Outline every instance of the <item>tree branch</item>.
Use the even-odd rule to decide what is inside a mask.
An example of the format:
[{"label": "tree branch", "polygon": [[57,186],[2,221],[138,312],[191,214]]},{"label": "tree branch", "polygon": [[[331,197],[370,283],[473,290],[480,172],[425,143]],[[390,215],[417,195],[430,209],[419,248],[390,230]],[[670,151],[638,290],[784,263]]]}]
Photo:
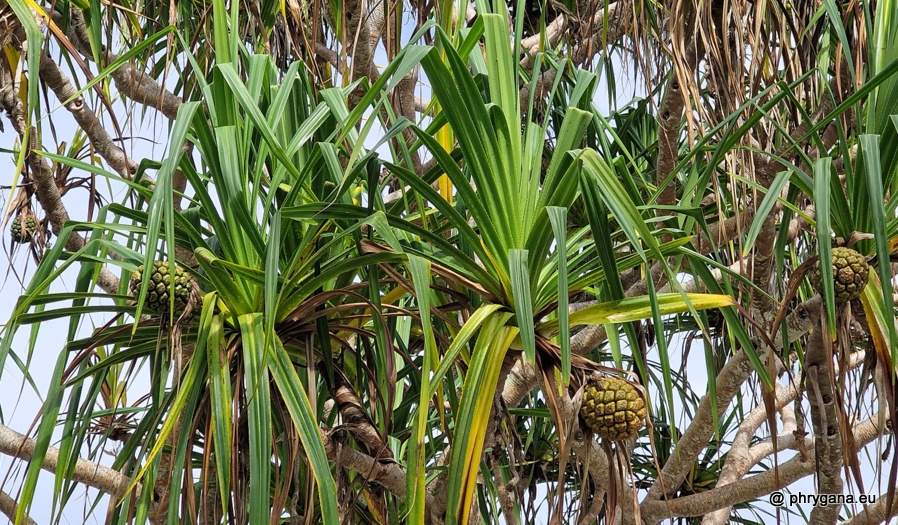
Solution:
[{"label": "tree branch", "polygon": [[[606,31],[606,43],[616,42],[625,35],[624,15],[626,11],[625,2],[617,1],[607,6],[607,20],[605,8],[598,9],[592,20],[593,34],[581,40],[588,43],[596,36]],[[522,41],[523,51],[527,54],[520,63],[528,72],[533,66],[533,55],[541,49],[538,34]],[[535,98],[539,99],[545,95],[556,78],[557,70],[551,68],[541,73],[535,81],[536,90]],[[597,46],[579,44],[574,46],[569,56],[573,64],[580,64],[600,50]],[[557,18],[546,28],[554,27],[548,36],[550,47],[554,47],[565,33],[559,29],[567,24],[563,20],[553,27]],[[529,102],[532,83],[528,83],[523,86],[519,93],[521,107],[526,108]]]},{"label": "tree branch", "polygon": [[[678,288],[687,293],[695,293],[707,291],[705,284],[696,279],[692,279],[678,284]],[[741,274],[746,271],[748,264],[748,260],[741,259],[728,266],[729,271]],[[712,276],[717,283],[722,283],[724,278],[724,272],[717,268],[710,270]],[[658,288],[657,293],[669,293],[673,290],[670,283]]]},{"label": "tree branch", "polygon": [[[381,30],[378,26],[383,26],[383,4],[379,2],[369,2],[369,0],[347,0],[343,6],[343,12],[346,19],[344,32],[348,37],[345,48],[350,58],[348,75],[352,83],[364,77],[368,77],[371,82],[375,81],[379,75],[373,61],[375,48],[380,38]],[[363,89],[356,89],[350,94],[348,103],[351,110],[356,106],[364,94]]]},{"label": "tree branch", "polygon": [[[757,430],[767,419],[766,406],[760,405],[754,409],[742,422],[726,456],[726,461],[717,482],[717,487],[735,483],[742,479],[750,469],[763,458],[769,456],[773,451],[772,440],[768,439],[753,446],[751,442]],[[778,385],[776,404],[776,410],[782,410],[798,396],[799,390],[798,386],[792,380],[787,386]],[[715,525],[727,523],[730,517],[731,507],[727,507],[706,515],[702,521],[703,525]],[[796,436],[789,429],[785,428],[777,438],[779,450],[784,450],[795,446]],[[854,368],[863,363],[866,352],[862,351],[853,353],[850,357],[849,367]]]},{"label": "tree branch", "polygon": [[607,455],[601,448],[595,439],[587,439],[582,431],[575,431],[572,441],[572,450],[586,467],[596,486],[596,492],[607,492],[609,481],[609,459]]},{"label": "tree branch", "polygon": [[741,233],[747,231],[747,227],[751,222],[755,214],[755,210],[753,206],[749,206],[735,216],[713,224],[709,225],[707,234],[702,230],[692,239],[693,245],[698,253],[702,254],[706,254],[716,250],[721,246],[734,239]]},{"label": "tree branch", "polygon": [[[680,81],[679,73],[675,67],[668,82],[664,98],[661,104],[659,116],[658,144],[659,148],[655,181],[657,187],[662,188],[657,202],[661,205],[674,205],[676,198],[676,180],[666,180],[671,176],[678,162],[679,154],[680,127],[686,102]],[[687,47],[684,59],[686,67],[694,68],[699,58],[695,42]],[[658,210],[659,215],[667,212],[664,210]]]},{"label": "tree branch", "polygon": [[[126,97],[136,102],[158,110],[170,120],[175,120],[179,108],[184,101],[165,88],[149,75],[139,69],[132,63],[112,71],[111,75],[119,92]],[[93,59],[93,54],[91,48],[83,15],[80,10],[72,10],[71,19],[68,30],[68,36],[80,53],[87,59]],[[176,209],[181,209],[182,196],[186,186],[186,178],[182,171],[178,169],[173,174],[173,204]],[[115,62],[120,57],[103,47],[104,57],[107,64]],[[186,159],[191,159],[192,155],[193,144],[189,142],[184,145]]]},{"label": "tree branch", "polygon": [[[701,516],[722,508],[760,497],[788,486],[797,481],[816,472],[816,463],[800,455],[780,465],[778,471],[771,469],[735,483],[716,488],[703,493],[673,499],[644,501],[641,506],[643,523],[651,525],[670,518],[681,517]],[[886,432],[885,428],[879,428],[877,422],[879,415],[876,414],[854,426],[853,431],[858,447],[865,446]],[[814,438],[806,438],[810,445],[814,445]]]},{"label": "tree branch", "polygon": [[[840,422],[842,416],[836,402],[832,358],[832,340],[824,339],[824,334],[828,332],[824,326],[818,326],[811,334],[806,353],[804,367],[812,424],[815,440],[815,458],[818,480],[817,491],[821,494],[841,494],[844,490],[841,475],[843,463],[843,441]],[[840,506],[834,505],[827,506],[815,506],[811,513],[809,523],[817,525],[836,524]]]},{"label": "tree branch", "polygon": [[[405,500],[407,496],[406,491],[406,474],[395,461],[380,461],[351,447],[346,446],[334,438],[336,430],[322,430],[321,433],[328,458],[345,468],[355,471],[366,480],[382,486],[399,498]],[[428,493],[428,501],[432,498]]]},{"label": "tree branch", "polygon": [[[15,522],[18,506],[16,500],[12,499],[6,492],[0,491],[0,511],[9,519],[11,524]],[[37,523],[26,514],[25,517],[25,523],[28,525],[37,525]]]},{"label": "tree branch", "polygon": [[[70,218],[62,202],[60,193],[50,166],[44,159],[31,150],[25,158],[30,170],[30,179],[34,184],[33,189],[38,201],[49,219],[53,232],[58,236]],[[21,101],[15,94],[15,85],[6,69],[0,69],[0,105],[22,140],[24,138],[26,118]],[[97,285],[109,294],[118,292],[119,278],[103,266],[99,271]],[[81,249],[87,243],[79,233],[73,232],[65,241],[67,250],[73,252]],[[32,150],[39,146],[36,135],[36,130],[31,130],[32,143],[27,146]]]},{"label": "tree branch", "polygon": [[[132,482],[131,478],[117,471],[85,459],[77,458],[72,472],[71,479],[76,482],[99,490],[116,498],[120,498],[124,496]],[[35,448],[35,441],[5,426],[0,423],[0,453],[26,461],[33,459]],[[57,448],[50,446],[42,459],[41,468],[49,472],[56,473],[58,468],[59,452]],[[134,490],[139,494],[141,485],[139,483]]]},{"label": "tree branch", "polygon": [[[690,470],[696,457],[706,446],[714,431],[710,392],[702,397],[695,417],[678,442],[675,450],[650,489],[642,504],[643,512],[655,501],[673,493],[680,485]],[[740,349],[736,354],[732,356],[715,379],[716,383],[717,403],[716,407],[718,414],[722,414],[739,391],[753,369],[745,351]]]},{"label": "tree branch", "polygon": [[891,514],[887,516],[886,512],[889,499],[889,493],[887,492],[880,495],[877,499],[876,503],[865,507],[864,510],[851,518],[842,522],[842,525],[873,525],[885,522],[898,515],[898,504],[893,503]]},{"label": "tree branch", "polygon": [[137,164],[125,154],[124,150],[116,146],[102,123],[88,106],[81,95],[75,96],[77,91],[49,54],[43,53],[40,64],[40,77],[56,95],[60,102],[64,103],[71,99],[65,106],[88,137],[94,148],[103,158],[123,179],[131,180],[137,171]]},{"label": "tree branch", "polygon": [[775,242],[777,233],[776,228],[776,218],[781,207],[777,203],[764,220],[753,248],[751,271],[751,279],[756,288],[751,288],[751,297],[750,310],[753,316],[769,331],[775,317],[776,306],[772,298],[768,293],[771,287],[771,277],[773,273],[774,253]]},{"label": "tree branch", "polygon": [[[674,453],[664,466],[660,475],[649,491],[643,502],[643,506],[651,506],[653,500],[659,500],[666,494],[670,494],[679,487],[698,455],[704,448],[714,431],[710,394],[706,394],[701,400],[696,415],[680,440]],[[722,415],[751,372],[752,367],[744,350],[739,350],[727,363],[716,378],[717,392],[717,411]],[[789,330],[790,342],[801,336],[804,332]],[[815,302],[809,301],[795,309],[799,312],[807,311],[801,306],[814,307]]]},{"label": "tree branch", "polygon": [[[158,83],[149,75],[137,69],[132,63],[112,71],[111,75],[119,92],[130,99],[159,111],[170,120],[174,120],[177,114],[178,109],[183,102],[181,98],[175,95]],[[87,59],[94,59],[83,15],[81,11],[77,9],[70,10],[71,17],[67,35],[81,54]],[[109,64],[115,62],[120,57],[104,47],[103,52],[105,63]],[[54,18],[61,17],[58,13],[54,13]]]}]

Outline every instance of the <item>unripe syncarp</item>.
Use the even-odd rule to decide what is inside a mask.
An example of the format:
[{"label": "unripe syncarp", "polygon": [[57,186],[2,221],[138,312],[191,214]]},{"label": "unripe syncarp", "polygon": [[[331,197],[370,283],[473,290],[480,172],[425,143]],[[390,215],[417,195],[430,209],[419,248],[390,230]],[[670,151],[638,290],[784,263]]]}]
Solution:
[{"label": "unripe syncarp", "polygon": [[[842,247],[832,248],[831,255],[835,300],[839,303],[849,302],[859,297],[867,283],[869,275],[869,266],[865,257],[853,249]],[[819,293],[823,293],[819,261],[811,273],[811,282],[813,286]]]},{"label": "unripe syncarp", "polygon": [[30,243],[34,238],[37,231],[38,223],[37,219],[31,215],[24,216],[24,222],[23,219],[23,215],[17,215],[12,221],[10,227],[11,235],[14,241],[21,244]]},{"label": "unripe syncarp", "polygon": [[148,272],[142,264],[132,273],[130,281],[130,292],[135,298],[139,295],[144,279],[150,279],[147,291],[144,308],[153,313],[167,313],[170,305],[170,294],[174,296],[174,311],[181,311],[189,300],[193,284],[192,276],[178,266],[174,264],[174,289],[172,290],[172,280],[170,274],[171,266],[168,261],[154,261],[152,268]]},{"label": "unripe syncarp", "polygon": [[615,377],[604,377],[595,381],[591,381],[585,388],[580,413],[587,425],[600,437],[613,441],[621,441],[630,439],[636,436],[639,430],[643,428],[647,412],[644,398],[633,384],[623,379]]}]

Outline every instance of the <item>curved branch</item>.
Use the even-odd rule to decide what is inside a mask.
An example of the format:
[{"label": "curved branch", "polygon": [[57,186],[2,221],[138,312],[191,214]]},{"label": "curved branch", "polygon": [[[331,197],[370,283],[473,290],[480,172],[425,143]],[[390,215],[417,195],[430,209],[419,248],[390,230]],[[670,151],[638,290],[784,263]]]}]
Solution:
[{"label": "curved branch", "polygon": [[[10,497],[6,492],[0,491],[0,511],[10,520],[10,524],[15,522],[18,506],[17,501]],[[25,523],[28,525],[36,525],[38,524],[26,514],[25,517]]]},{"label": "curved branch", "polygon": [[[63,202],[50,166],[43,158],[32,151],[26,157],[35,196],[49,219],[53,232],[58,235],[70,219]],[[15,95],[15,85],[12,81],[7,70],[3,69],[0,73],[0,107],[6,112],[7,116],[20,138],[24,137],[26,119],[21,100]],[[107,293],[118,293],[119,278],[105,267],[101,267],[96,284]],[[66,249],[73,252],[81,249],[87,241],[79,234],[73,231],[66,241]],[[39,147],[36,137],[36,132],[32,131],[30,148],[33,150]]]},{"label": "curved branch", "polygon": [[[676,198],[676,180],[667,180],[673,173],[679,158],[680,127],[686,104],[686,95],[682,90],[680,73],[675,69],[672,73],[667,85],[666,92],[662,101],[659,114],[658,145],[659,150],[658,155],[655,182],[656,186],[662,189],[657,204],[666,205],[674,205]],[[687,67],[693,69],[700,58],[694,42],[688,46],[684,60]],[[660,216],[668,212],[664,210],[659,210]]]},{"label": "curved branch", "polygon": [[[770,494],[816,472],[816,463],[812,460],[799,455],[780,465],[778,471],[771,469],[736,483],[715,488],[707,492],[666,500],[655,500],[643,502],[641,507],[643,524],[655,524],[667,518],[701,516],[722,508]],[[858,447],[865,446],[886,432],[885,428],[878,427],[879,414],[874,414],[871,418],[864,420],[853,427],[853,431]],[[806,438],[809,447],[814,445],[814,438]]]},{"label": "curved branch", "polygon": [[702,254],[706,254],[718,249],[718,247],[736,238],[739,234],[748,230],[747,226],[749,225],[755,213],[754,207],[749,206],[740,213],[734,216],[719,222],[709,225],[707,235],[704,231],[700,231],[693,239],[693,245],[698,253]]},{"label": "curved branch", "polygon": [[777,204],[764,220],[752,251],[751,279],[756,288],[752,288],[750,295],[751,299],[750,308],[752,315],[768,329],[773,323],[776,311],[776,306],[773,299],[768,293],[771,288],[771,278],[773,274],[774,262],[774,249],[777,232],[776,227],[776,221],[781,205]]},{"label": "curved branch", "polygon": [[[687,293],[695,293],[708,291],[706,287],[700,280],[694,278],[678,284],[678,290]],[[742,274],[748,266],[748,261],[745,259],[740,259],[728,266],[728,268],[731,272]],[[717,283],[722,283],[724,279],[724,272],[718,268],[714,268],[710,270],[712,276]],[[669,293],[673,291],[670,282],[657,290],[658,293]]]},{"label": "curved branch", "polygon": [[[322,429],[321,433],[328,458],[343,467],[354,471],[368,481],[382,486],[400,499],[406,499],[406,474],[398,464],[391,460],[380,461],[351,447],[345,446],[334,438],[334,430],[326,431]],[[431,499],[430,493],[426,499]]]},{"label": "curved branch", "polygon": [[885,522],[898,515],[898,504],[893,502],[890,515],[886,514],[889,497],[889,493],[887,492],[880,495],[875,503],[868,506],[861,512],[849,519],[841,522],[842,525],[873,525]]},{"label": "curved branch", "polygon": [[[812,424],[815,440],[815,456],[818,478],[817,489],[820,494],[841,494],[844,489],[841,474],[843,463],[843,439],[840,421],[843,415],[836,403],[831,344],[834,342],[823,334],[827,331],[822,325],[811,333],[806,352],[804,366]],[[810,524],[836,524],[840,508],[834,504],[829,506],[815,506],[810,515]]]},{"label": "curved branch", "polygon": [[[181,98],[175,95],[158,83],[150,76],[131,64],[112,71],[111,75],[119,92],[130,99],[159,111],[169,119],[174,120],[177,114],[178,109],[183,102]],[[72,9],[67,35],[81,54],[88,60],[93,60],[93,55],[83,15],[79,9]],[[114,62],[120,57],[104,47],[103,51],[105,63],[109,64]],[[54,12],[54,19],[62,16]]]},{"label": "curved branch", "polygon": [[40,62],[40,77],[55,94],[61,103],[68,102],[64,105],[88,137],[92,145],[108,164],[122,177],[128,180],[132,179],[137,170],[137,164],[125,154],[124,150],[114,144],[113,140],[94,112],[88,107],[85,100],[81,95],[75,96],[77,91],[49,54],[44,53]]},{"label": "curved branch", "polygon": [[596,487],[596,492],[603,491],[607,491],[608,487],[609,479],[608,473],[609,469],[609,459],[606,453],[601,448],[595,439],[587,439],[581,431],[575,431],[571,446],[573,451],[578,457],[583,464],[587,466],[588,471],[594,482]]},{"label": "curved branch", "polygon": [[[725,463],[717,483],[717,487],[739,482],[753,466],[773,452],[773,443],[769,438],[752,446],[751,441],[757,430],[767,419],[766,406],[760,405],[754,409],[742,422],[727,454]],[[778,385],[776,404],[776,410],[782,410],[798,396],[799,391],[798,386],[793,382],[786,386]],[[706,515],[702,521],[703,525],[713,525],[727,523],[730,516],[731,506]],[[796,447],[796,435],[784,427],[783,432],[777,437],[778,451]],[[853,369],[863,363],[866,352],[862,351],[851,354],[849,365]],[[794,424],[794,415],[792,420]]]},{"label": "curved branch", "polygon": [[[132,63],[114,70],[110,73],[120,94],[136,102],[155,109],[171,120],[175,120],[179,108],[182,104],[183,100],[166,89],[148,74],[139,69]],[[92,59],[93,55],[83,15],[80,10],[75,9],[72,13],[67,35],[74,44],[77,50],[87,59]],[[183,194],[186,187],[186,178],[181,170],[175,170],[173,186],[175,190],[173,197],[173,202],[176,209],[180,209]],[[105,64],[114,63],[119,57],[114,53],[104,48]],[[188,142],[184,146],[187,160],[192,158],[192,143]]]},{"label": "curved branch", "polygon": [[[82,458],[77,458],[71,479],[76,482],[99,490],[116,498],[121,498],[126,494],[132,482],[131,478],[115,470]],[[0,453],[23,460],[30,460],[34,457],[35,441],[5,426],[0,423]],[[59,459],[59,450],[51,445],[42,459],[41,468],[49,472],[56,473]],[[135,489],[138,494],[141,486],[139,483]]]},{"label": "curved branch", "polygon": [[[555,48],[566,34],[568,34],[569,20],[567,15],[562,13],[552,20],[541,33],[533,35],[521,41],[522,50],[526,55],[519,63],[526,71],[533,68],[533,57],[540,51],[547,48]],[[592,21],[593,31],[591,37],[582,39],[583,42],[589,42],[591,38],[601,34],[604,30],[608,30],[607,43],[617,42],[625,33],[624,18],[626,4],[622,1],[616,1],[596,11]],[[596,46],[590,46],[576,45],[574,49],[571,58],[575,64],[584,61],[590,52],[598,53],[600,48]]]},{"label": "curved branch", "polygon": [[[605,41],[609,44],[617,41],[624,36],[626,27],[624,23],[625,2],[619,1],[608,5],[607,10],[608,17],[606,20],[606,9],[599,9],[594,16],[592,24],[595,29],[589,38],[585,38],[581,41],[591,44],[592,38],[606,30]],[[535,83],[526,83],[519,92],[520,107],[527,108],[531,91],[531,86],[535,85],[536,91],[535,96],[538,100],[547,93],[555,80],[557,73],[557,69],[548,69],[535,79]],[[580,64],[601,50],[600,46],[578,44],[574,46],[569,57],[573,64]],[[538,40],[531,40],[539,37],[535,35],[522,42],[526,56],[520,63],[528,72],[532,67],[532,53],[540,49]],[[563,35],[565,31],[560,31],[559,37]],[[550,26],[555,23],[554,19]]]},{"label": "curved branch", "polygon": [[[383,4],[379,2],[369,2],[369,0],[349,0],[343,4],[343,11],[345,18],[345,33],[348,37],[344,44],[347,55],[351,58],[348,75],[352,83],[366,76],[373,84],[380,75],[373,61],[376,47],[382,33],[383,21]],[[354,90],[349,97],[348,104],[351,109],[355,107],[364,95],[364,91],[360,88]]]},{"label": "curved branch", "polygon": [[[674,452],[666,463],[642,504],[644,514],[654,502],[661,500],[665,494],[670,494],[678,488],[687,475],[699,453],[705,448],[714,431],[710,393],[702,397],[695,417],[678,442]],[[754,368],[744,350],[740,350],[729,359],[715,379],[716,383],[717,403],[716,408],[719,414],[724,412]]]}]

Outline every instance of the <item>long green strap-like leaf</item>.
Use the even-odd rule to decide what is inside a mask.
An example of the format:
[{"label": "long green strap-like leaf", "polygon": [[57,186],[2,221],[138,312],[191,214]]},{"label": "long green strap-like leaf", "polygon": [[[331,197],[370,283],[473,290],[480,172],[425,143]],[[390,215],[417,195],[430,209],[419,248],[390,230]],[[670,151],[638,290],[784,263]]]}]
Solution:
[{"label": "long green strap-like leaf", "polygon": [[743,257],[747,256],[759,234],[766,219],[780,195],[782,189],[789,180],[791,173],[790,171],[783,171],[778,174],[769,188],[765,196],[757,210],[752,224],[750,228],[743,247]]},{"label": "long green strap-like leaf", "polygon": [[431,372],[436,368],[437,363],[436,346],[430,312],[431,295],[430,284],[431,267],[429,261],[410,254],[408,264],[414,285],[425,342],[424,357],[421,373],[420,400],[412,438],[409,443],[409,458],[407,488],[410,512],[408,520],[412,523],[424,523],[426,494],[425,477],[425,439],[428,429],[429,409],[432,392]]},{"label": "long green strap-like leaf", "polygon": [[573,202],[577,188],[577,171],[568,174],[568,165],[574,162],[569,152],[579,147],[593,114],[571,106],[567,111],[564,116],[549,166],[539,195],[538,206],[547,206],[552,205],[569,207]]},{"label": "long green strap-like leaf", "polygon": [[433,375],[431,379],[431,383],[437,383],[443,379],[455,363],[455,361],[461,351],[476,334],[480,327],[489,320],[496,311],[502,308],[502,305],[492,304],[484,304],[475,311],[467,320],[453,340],[451,344]]},{"label": "long green strap-like leaf", "polygon": [[832,264],[825,264],[831,260],[831,233],[830,200],[831,158],[825,157],[816,161],[813,166],[814,176],[814,198],[816,210],[816,230],[818,246],[818,253],[822,264],[819,265],[821,278],[821,284],[823,288],[824,308],[830,337],[835,337],[835,303]]},{"label": "long green strap-like leaf", "polygon": [[248,410],[248,419],[250,462],[249,474],[253,481],[250,485],[249,518],[250,525],[265,525],[269,523],[271,515],[270,498],[270,485],[272,448],[271,444],[272,428],[271,421],[272,413],[265,341],[263,333],[263,315],[258,313],[242,315],[238,318],[242,337],[242,351],[245,367],[245,385]]},{"label": "long green strap-like leaf", "polygon": [[[173,175],[184,153],[182,146],[186,140],[189,127],[200,104],[196,101],[180,105],[171,136],[169,146],[169,153],[157,175],[156,188],[148,204],[148,223],[144,264],[147,269],[151,268],[156,256],[157,243],[164,224],[168,251],[167,259],[173,262],[175,241],[174,232],[173,184]],[[140,315],[149,287],[150,279],[144,279],[140,288],[136,317]],[[173,290],[175,286],[175,271],[170,271],[168,284]],[[174,295],[170,295],[169,311],[174,312]],[[133,326],[136,331],[137,322]]]},{"label": "long green strap-like leaf", "polygon": [[511,313],[498,313],[491,316],[482,329],[475,348],[473,359],[464,383],[458,421],[452,446],[448,478],[448,497],[446,523],[467,523],[476,483],[488,420],[497,386],[499,372],[507,350],[518,332],[517,328],[505,325],[511,317]]},{"label": "long green strap-like leaf", "polygon": [[19,497],[16,519],[17,524],[24,523],[24,519],[31,507],[35,493],[38,479],[43,460],[46,455],[60,409],[63,397],[62,378],[68,359],[68,352],[60,352],[49,386],[49,390],[43,409],[44,414],[36,436],[32,459],[29,464]]},{"label": "long green strap-like leaf", "polygon": [[515,313],[520,332],[525,355],[529,363],[535,363],[535,339],[531,290],[527,250],[509,250],[509,266]]},{"label": "long green strap-like leaf", "polygon": [[[570,208],[574,202],[578,193],[580,166],[571,151],[579,146],[590,120],[590,114],[575,108],[569,108],[564,117],[548,169],[545,173],[545,179],[535,195],[526,196],[531,199],[522,211],[523,217],[522,221],[529,230],[525,247],[531,252],[531,273],[535,273],[549,251],[552,241],[555,237],[548,225],[548,216],[542,212],[544,206],[554,206]],[[537,185],[542,174],[540,169],[532,183]],[[524,155],[532,155],[532,151],[526,151]],[[539,166],[541,154],[535,162]]]},{"label": "long green strap-like leaf", "polygon": [[[27,105],[24,117],[25,121],[22,138],[23,144],[31,144],[31,134],[36,131],[32,129],[33,115],[40,117],[39,112],[40,105],[39,92],[41,83],[38,78],[44,40],[43,33],[36,22],[30,6],[24,0],[10,0],[9,4],[18,19],[21,26],[25,31],[27,42],[27,56],[28,70],[31,77],[27,84],[28,90],[26,98]],[[21,147],[16,158],[15,175],[12,184],[13,189],[18,183],[18,179],[24,165],[26,155],[30,152],[30,148]],[[12,206],[13,200],[9,199],[6,207]],[[17,517],[23,512],[21,504]],[[8,209],[3,209],[4,217]]]},{"label": "long green strap-like leaf", "polygon": [[[885,194],[882,182],[882,173],[879,161],[880,157],[879,136],[863,135],[859,139],[866,167],[867,183],[870,199],[873,231],[878,261],[888,261],[890,257],[889,242],[886,221],[886,212],[883,206],[883,198]],[[894,323],[886,323],[893,362],[898,362],[898,336],[896,332]],[[893,298],[891,287],[884,287],[886,292],[881,295],[883,310],[887,312],[893,312]],[[877,267],[881,283],[887,283],[891,282],[892,277],[890,264],[879,263]]]},{"label": "long green strap-like leaf", "polygon": [[588,149],[582,152],[581,157],[585,171],[591,181],[600,191],[604,201],[629,239],[634,249],[644,260],[648,260],[643,247],[643,242],[650,248],[653,257],[660,261],[664,260],[659,251],[657,243],[649,227],[617,177],[605,161],[594,150]]},{"label": "long green strap-like leaf", "polygon": [[168,416],[165,420],[158,434],[154,438],[154,445],[146,459],[146,463],[133,479],[131,484],[128,488],[128,492],[134,489],[150,468],[154,460],[168,443],[168,439],[180,419],[176,416],[182,412],[189,399],[192,390],[191,386],[200,380],[201,374],[206,371],[205,356],[198,356],[189,362],[185,376],[178,388]]},{"label": "long green strap-like leaf", "polygon": [[273,154],[297,181],[301,178],[298,168],[294,165],[281,145],[276,138],[274,132],[251,95],[234,67],[229,64],[223,64],[218,66],[222,77],[228,82],[233,94],[245,112],[248,118],[259,130]]},{"label": "long green strap-like leaf", "polygon": [[[404,219],[380,212],[370,215],[367,210],[361,207],[345,204],[315,203],[292,207],[284,208],[281,215],[285,218],[314,220],[335,219],[340,218],[374,226],[396,251],[421,251],[413,247],[396,250],[399,241],[392,229],[402,230],[419,237],[441,251],[444,258],[436,261],[478,282],[495,294],[498,290],[498,285],[494,279],[471,259],[443,237]],[[468,227],[465,222],[464,227]]]},{"label": "long green strap-like leaf", "polygon": [[505,16],[497,14],[481,14],[484,21],[484,34],[486,54],[486,64],[489,77],[488,89],[490,93],[491,113],[496,116],[491,120],[497,136],[505,146],[499,150],[501,154],[498,158],[506,173],[496,174],[499,181],[506,184],[505,189],[512,198],[509,202],[511,206],[511,216],[521,221],[515,226],[521,230],[521,240],[526,233],[526,225],[522,219],[522,204],[531,201],[530,197],[538,194],[539,188],[537,184],[529,185],[529,174],[522,173],[521,166],[520,100],[518,84],[518,80],[515,76],[515,59],[511,52],[509,28]]},{"label": "long green strap-like leaf", "polygon": [[215,49],[215,55],[216,61],[220,64],[229,62],[235,58],[231,55],[230,37],[230,32],[228,29],[228,14],[226,4],[223,0],[213,0],[212,5],[213,37]]},{"label": "long green strap-like leaf", "polygon": [[[465,63],[452,48],[446,48],[445,62],[438,51],[433,50],[422,59],[421,64],[430,79],[434,91],[465,155],[466,162],[479,194],[479,198],[489,215],[487,220],[478,217],[478,227],[483,228],[492,227],[501,240],[500,245],[506,249],[516,247],[515,233],[520,227],[513,215],[514,206],[510,203],[515,197],[510,190],[513,186],[508,180],[517,180],[517,175],[509,173],[503,167],[509,164],[501,158],[507,158],[509,152],[500,150],[499,142],[490,113],[483,101],[480,92]],[[505,254],[500,251],[493,254],[504,258]],[[460,182],[453,181],[457,187]]]},{"label": "long green strap-like leaf", "polygon": [[228,360],[228,352],[223,332],[223,322],[220,315],[213,315],[216,296],[214,292],[206,296],[200,323],[200,332],[197,344],[197,352],[206,351],[208,363],[213,442],[215,450],[215,462],[222,507],[222,511],[226,513],[230,493],[233,398]]},{"label": "long green strap-like leaf", "polygon": [[568,284],[566,223],[567,215],[567,208],[557,207],[548,207],[547,210],[556,240],[556,246],[558,266],[558,282],[557,297],[558,305],[557,310],[558,314],[562,369],[562,380],[565,385],[569,383],[571,364],[571,354],[569,325],[568,296],[569,291]]},{"label": "long green strap-like leaf", "polygon": [[269,366],[285,405],[295,425],[308,461],[317,482],[322,521],[326,525],[339,525],[340,521],[337,509],[337,492],[318,425],[313,415],[312,408],[295,368],[281,342],[276,337],[273,341],[273,355],[269,362]]}]

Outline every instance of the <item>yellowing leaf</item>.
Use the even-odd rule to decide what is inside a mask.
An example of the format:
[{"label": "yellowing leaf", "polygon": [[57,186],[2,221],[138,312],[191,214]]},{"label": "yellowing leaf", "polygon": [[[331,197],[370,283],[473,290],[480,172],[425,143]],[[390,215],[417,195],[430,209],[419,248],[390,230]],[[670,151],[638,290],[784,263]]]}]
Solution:
[{"label": "yellowing leaf", "polygon": [[[652,317],[652,305],[648,295],[620,300],[601,303],[588,307],[571,314],[569,320],[571,327],[585,325],[599,325],[609,323],[621,323],[644,319]],[[726,307],[736,305],[735,301],[731,296],[714,294],[687,294],[669,293],[657,295],[657,306],[661,315],[669,315],[687,311],[691,308],[697,310]],[[550,337],[558,331],[558,320],[553,320],[540,324],[536,330],[543,336]]]}]

